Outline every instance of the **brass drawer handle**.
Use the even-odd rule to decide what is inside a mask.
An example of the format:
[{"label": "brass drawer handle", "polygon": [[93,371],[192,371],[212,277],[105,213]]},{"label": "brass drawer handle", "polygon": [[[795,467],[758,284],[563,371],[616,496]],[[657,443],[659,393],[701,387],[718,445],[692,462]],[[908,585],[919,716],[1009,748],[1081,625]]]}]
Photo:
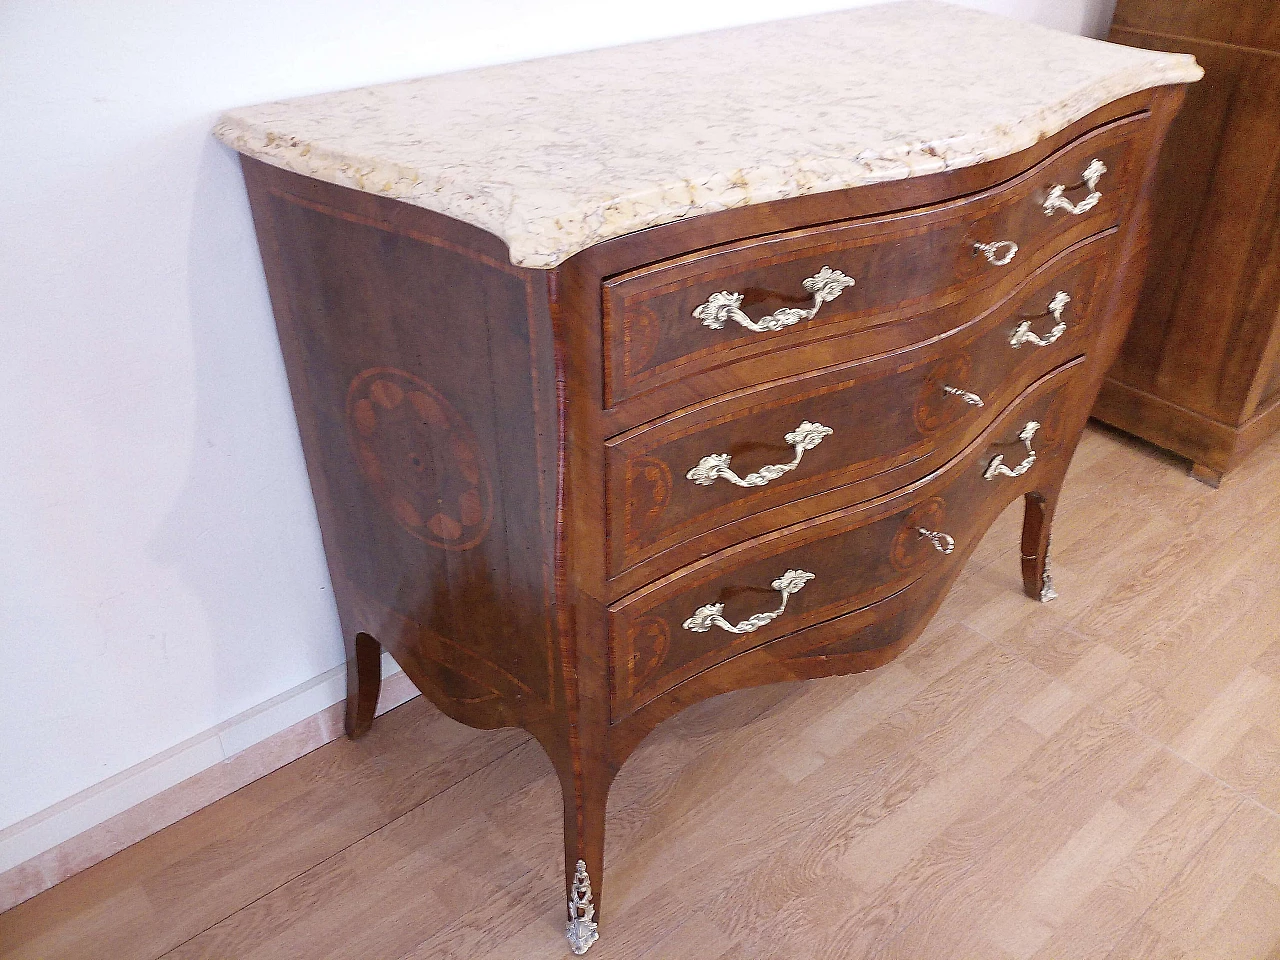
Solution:
[{"label": "brass drawer handle", "polygon": [[[981,252],[989,263],[998,266],[1005,266],[1012,262],[1019,249],[1018,244],[1008,240],[989,243],[974,243],[974,252]],[[999,252],[1003,249],[1003,253]]]},{"label": "brass drawer handle", "polygon": [[1048,311],[1054,318],[1057,323],[1043,339],[1031,332],[1032,320],[1023,320],[1010,337],[1010,345],[1015,349],[1028,342],[1038,347],[1048,346],[1056,342],[1068,329],[1068,325],[1063,318],[1063,312],[1072,299],[1065,291],[1059,291],[1048,306]]},{"label": "brass drawer handle", "polygon": [[959,397],[967,404],[979,407],[983,407],[985,404],[981,397],[977,394],[948,385],[944,385],[942,389],[944,393]]},{"label": "brass drawer handle", "polygon": [[1004,455],[997,455],[989,464],[984,474],[984,479],[991,480],[999,476],[1018,477],[1024,475],[1036,462],[1037,456],[1032,447],[1032,439],[1041,426],[1039,422],[1030,420],[1019,434],[1019,438],[1027,448],[1027,457],[1017,466],[1012,469],[1004,465]]},{"label": "brass drawer handle", "polygon": [[1098,183],[1103,175],[1107,173],[1107,167],[1100,159],[1094,158],[1082,174],[1082,181],[1090,190],[1089,195],[1076,204],[1065,198],[1067,187],[1061,184],[1053,186],[1044,204],[1044,211],[1047,216],[1053,216],[1057,210],[1064,210],[1071,215],[1079,216],[1093,209],[1101,201],[1103,194],[1097,189]]},{"label": "brass drawer handle", "polygon": [[945,555],[949,555],[954,551],[955,545],[954,539],[950,536],[944,533],[929,530],[922,527],[916,527],[917,531],[921,538],[928,539],[937,550]]},{"label": "brass drawer handle", "polygon": [[763,486],[798,467],[805,451],[813,449],[835,431],[821,424],[803,421],[795,430],[785,435],[784,440],[795,448],[795,456],[791,462],[779,465],[768,465],[744,477],[740,477],[730,469],[731,455],[722,453],[704,456],[698,464],[687,472],[686,477],[700,485],[711,485],[721,476],[734,484],[746,488]]},{"label": "brass drawer handle", "polygon": [[683,623],[683,628],[695,632],[707,632],[715,625],[730,633],[737,634],[751,633],[773,621],[785,611],[790,596],[800,591],[816,575],[802,570],[788,570],[783,576],[772,582],[771,587],[782,594],[781,605],[775,610],[755,615],[735,625],[731,624],[722,617],[724,605],[720,603],[705,605],[699,608],[694,615]]},{"label": "brass drawer handle", "polygon": [[811,309],[783,308],[755,322],[739,309],[744,294],[727,291],[716,292],[704,303],[693,310],[693,317],[709,328],[718,330],[723,328],[727,320],[732,320],[754,332],[775,332],[791,325],[814,318],[823,304],[839,297],[843,290],[854,285],[856,281],[837,270],[824,266],[816,275],[803,281],[803,287],[813,295],[814,303]]}]

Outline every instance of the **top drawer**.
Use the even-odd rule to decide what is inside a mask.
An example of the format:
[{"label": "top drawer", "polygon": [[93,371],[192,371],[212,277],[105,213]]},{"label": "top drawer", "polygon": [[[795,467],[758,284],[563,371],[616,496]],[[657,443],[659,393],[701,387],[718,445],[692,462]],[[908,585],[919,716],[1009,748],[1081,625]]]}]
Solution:
[{"label": "top drawer", "polygon": [[[977,195],[914,211],[787,232],[703,250],[611,278],[602,289],[607,408],[639,394],[763,353],[855,332],[959,299],[977,287],[1026,275],[1046,257],[1083,238],[1118,223],[1126,204],[1135,142],[1145,115],[1138,115],[1093,130],[1022,175]],[[720,393],[710,382],[700,396]]]}]

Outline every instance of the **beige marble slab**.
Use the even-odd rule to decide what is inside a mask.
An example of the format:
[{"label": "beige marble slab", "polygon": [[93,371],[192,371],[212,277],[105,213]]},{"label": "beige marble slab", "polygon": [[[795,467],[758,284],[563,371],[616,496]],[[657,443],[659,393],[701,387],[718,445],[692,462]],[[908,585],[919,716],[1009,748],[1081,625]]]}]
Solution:
[{"label": "beige marble slab", "polygon": [[712,211],[968,166],[1023,150],[1116,98],[1158,85],[1195,81],[1203,74],[1192,57],[1113,45],[930,0],[897,3],[450,74],[233,110],[223,115],[214,133],[236,150],[287,170],[431,209],[485,229],[506,241],[514,264],[547,269],[595,243],[651,226]]}]

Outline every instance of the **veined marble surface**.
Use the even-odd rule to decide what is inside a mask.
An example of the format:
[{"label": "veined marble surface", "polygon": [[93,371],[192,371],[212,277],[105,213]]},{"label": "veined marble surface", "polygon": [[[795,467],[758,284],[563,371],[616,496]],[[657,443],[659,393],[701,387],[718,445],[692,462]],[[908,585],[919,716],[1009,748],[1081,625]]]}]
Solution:
[{"label": "veined marble surface", "polygon": [[215,136],[242,153],[297,173],[424,207],[483,228],[506,241],[514,264],[547,269],[599,241],[696,214],[969,166],[1025,149],[1109,102],[1149,87],[1198,80],[1203,73],[1192,57],[1117,46],[930,0],[902,2],[424,78],[231,110],[217,124]]}]

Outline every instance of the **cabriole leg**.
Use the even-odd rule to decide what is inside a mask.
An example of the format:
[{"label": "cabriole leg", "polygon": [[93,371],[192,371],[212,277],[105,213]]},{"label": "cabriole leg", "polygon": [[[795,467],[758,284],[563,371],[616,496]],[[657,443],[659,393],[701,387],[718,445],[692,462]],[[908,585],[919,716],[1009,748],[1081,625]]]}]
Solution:
[{"label": "cabriole leg", "polygon": [[374,719],[380,690],[381,676],[381,646],[370,634],[359,633],[348,650],[347,671],[347,692],[345,716],[345,731],[350,738],[356,739],[368,732]]},{"label": "cabriole leg", "polygon": [[1050,495],[1034,491],[1026,494],[1021,551],[1021,560],[1024,589],[1029,597],[1045,602],[1055,599],[1057,595],[1053,585],[1048,563],[1052,521],[1058,498],[1058,490],[1054,489]]},{"label": "cabriole leg", "polygon": [[566,934],[570,947],[575,954],[583,955],[598,938],[598,914],[603,876],[603,846],[608,785],[612,777],[602,770],[597,775],[575,776],[572,788],[564,784],[566,875],[568,892]]}]

